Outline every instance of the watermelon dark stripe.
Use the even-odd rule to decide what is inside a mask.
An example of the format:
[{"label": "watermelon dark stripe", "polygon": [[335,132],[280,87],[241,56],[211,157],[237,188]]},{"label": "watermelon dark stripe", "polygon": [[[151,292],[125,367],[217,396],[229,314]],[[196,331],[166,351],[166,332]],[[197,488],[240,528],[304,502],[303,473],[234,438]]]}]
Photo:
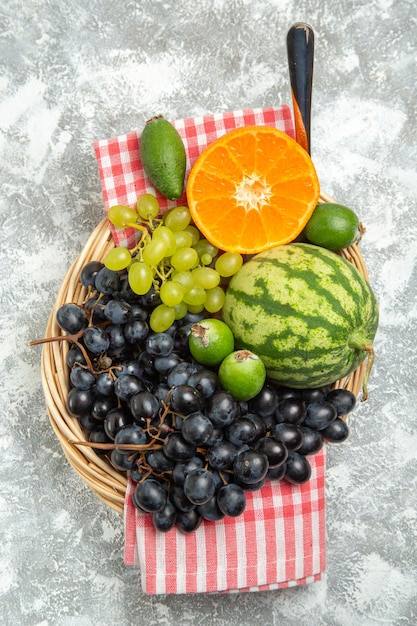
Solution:
[{"label": "watermelon dark stripe", "polygon": [[289,244],[258,254],[245,264],[229,284],[222,316],[234,333],[237,347],[250,349],[263,359],[270,377],[284,384],[295,387],[313,387],[331,383],[353,371],[363,361],[374,338],[378,323],[378,307],[370,286],[354,266],[334,253],[310,244]]}]

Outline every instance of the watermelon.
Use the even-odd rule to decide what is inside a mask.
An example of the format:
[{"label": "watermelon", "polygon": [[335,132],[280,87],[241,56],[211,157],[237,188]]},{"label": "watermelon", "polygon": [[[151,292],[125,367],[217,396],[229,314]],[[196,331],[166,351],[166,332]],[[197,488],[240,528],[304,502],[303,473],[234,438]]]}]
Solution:
[{"label": "watermelon", "polygon": [[296,388],[313,388],[330,384],[352,372],[369,356],[368,365],[374,361],[372,343],[378,327],[378,307],[376,299],[368,282],[353,265],[335,253],[311,244],[292,243],[260,253],[250,259],[230,281],[222,311],[224,320],[233,332],[237,348],[251,350],[263,360],[269,378],[283,385]]}]

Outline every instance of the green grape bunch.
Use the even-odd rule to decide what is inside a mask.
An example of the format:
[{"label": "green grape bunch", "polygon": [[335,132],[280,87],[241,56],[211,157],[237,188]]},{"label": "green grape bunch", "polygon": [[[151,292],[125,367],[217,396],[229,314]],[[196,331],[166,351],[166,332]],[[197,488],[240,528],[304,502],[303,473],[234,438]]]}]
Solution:
[{"label": "green grape bunch", "polygon": [[117,228],[131,227],[142,233],[136,246],[131,249],[119,246],[110,250],[104,258],[104,265],[111,271],[127,271],[129,285],[134,293],[141,296],[146,294],[153,288],[159,295],[161,303],[154,308],[150,318],[150,326],[154,332],[165,332],[175,321],[183,318],[188,313],[199,313],[205,310],[211,314],[218,313],[223,307],[225,296],[224,287],[228,280],[239,270],[243,263],[242,254],[221,251],[204,238],[192,222],[188,206],[177,206],[168,210],[161,217],[159,204],[155,196],[146,192],[138,198],[136,208],[123,205],[115,205],[108,210],[108,219]]}]

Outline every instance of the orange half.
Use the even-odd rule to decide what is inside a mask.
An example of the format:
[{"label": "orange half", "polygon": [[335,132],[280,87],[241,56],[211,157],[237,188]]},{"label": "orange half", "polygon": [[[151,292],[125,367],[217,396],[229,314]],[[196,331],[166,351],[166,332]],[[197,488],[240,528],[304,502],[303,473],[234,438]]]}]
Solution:
[{"label": "orange half", "polygon": [[193,221],[206,238],[221,250],[251,254],[293,241],[302,231],[318,202],[320,191],[316,170],[308,153],[294,140],[282,131],[268,126],[244,126],[227,133],[207,147],[197,159],[190,172],[186,189],[188,204]]}]

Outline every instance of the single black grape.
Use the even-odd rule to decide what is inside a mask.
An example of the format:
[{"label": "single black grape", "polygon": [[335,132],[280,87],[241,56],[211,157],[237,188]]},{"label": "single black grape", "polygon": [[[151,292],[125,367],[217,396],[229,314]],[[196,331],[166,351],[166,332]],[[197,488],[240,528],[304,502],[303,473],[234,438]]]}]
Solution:
[{"label": "single black grape", "polygon": [[87,365],[85,358],[79,346],[73,343],[69,349],[66,358],[66,363],[67,367],[71,370],[76,364],[83,365]]},{"label": "single black grape", "polygon": [[133,344],[139,343],[144,341],[148,335],[150,330],[148,323],[146,321],[139,319],[133,319],[124,324],[124,334],[126,339],[128,343]]},{"label": "single black grape", "polygon": [[170,404],[171,408],[174,412],[186,415],[200,410],[203,404],[203,399],[199,392],[194,388],[184,383],[173,388],[170,397]]},{"label": "single black grape", "polygon": [[85,346],[90,353],[94,355],[98,355],[106,351],[109,347],[110,341],[105,329],[100,327],[92,326],[85,330],[83,337],[83,341]]},{"label": "single black grape", "polygon": [[92,388],[96,380],[94,375],[86,368],[79,365],[73,368],[70,374],[70,380],[73,386],[82,389],[88,389]]},{"label": "single black grape", "polygon": [[224,427],[230,425],[239,414],[239,409],[238,404],[231,394],[225,391],[221,390],[214,393],[206,402],[205,409],[205,413],[209,418],[213,422],[214,426]]},{"label": "single black grape", "polygon": [[115,382],[114,386],[114,390],[115,394],[120,400],[128,402],[134,396],[139,393],[143,391],[143,383],[135,376],[126,374],[118,377]]},{"label": "single black grape", "polygon": [[168,500],[162,508],[156,511],[152,515],[152,519],[154,527],[158,530],[162,532],[167,532],[175,526],[177,518],[177,510],[175,506]]},{"label": "single black grape", "polygon": [[203,468],[198,468],[187,474],[183,486],[185,495],[190,501],[196,505],[200,505],[208,501],[215,493],[215,482],[211,472]]},{"label": "single black grape", "polygon": [[131,397],[129,402],[130,410],[134,418],[138,420],[152,420],[158,415],[161,407],[160,401],[156,398],[154,394],[148,391],[142,391],[137,393]]},{"label": "single black grape", "polygon": [[279,402],[275,418],[277,423],[289,423],[299,425],[303,420],[306,407],[305,402],[303,399],[296,397],[290,397],[284,399]]},{"label": "single black grape", "polygon": [[234,444],[226,440],[224,440],[215,445],[207,449],[207,459],[211,468],[220,470],[232,468],[238,453],[238,448]]},{"label": "single black grape", "polygon": [[132,501],[135,507],[146,512],[154,512],[160,510],[165,506],[167,499],[167,495],[165,490],[161,484],[156,480],[152,478],[148,478],[137,484],[132,495]]},{"label": "single black grape", "polygon": [[159,357],[155,357],[154,362],[154,368],[160,375],[164,376],[168,376],[171,371],[180,363],[180,359],[179,355],[175,353],[172,353],[167,356]]},{"label": "single black grape", "polygon": [[189,376],[187,383],[189,385],[196,388],[200,393],[204,399],[211,397],[218,388],[218,377],[216,373],[211,370],[204,369],[196,371]]},{"label": "single black grape", "polygon": [[199,411],[186,415],[182,423],[181,434],[186,441],[197,446],[202,446],[209,440],[215,428],[209,418]]},{"label": "single black grape", "polygon": [[106,327],[105,331],[108,337],[109,341],[109,349],[115,351],[126,346],[126,340],[123,327],[121,324],[111,324]]},{"label": "single black grape", "polygon": [[173,459],[177,461],[181,461],[191,459],[195,454],[196,450],[196,446],[186,441],[182,436],[180,432],[175,431],[168,434],[164,444],[164,453],[168,458]]},{"label": "single black grape", "polygon": [[[143,445],[148,443],[148,437],[146,433],[139,425],[135,424],[129,424],[118,431],[115,436],[114,441],[115,445]],[[133,449],[123,449],[119,450],[122,454],[129,455],[136,450]]]},{"label": "single black grape", "polygon": [[129,413],[124,409],[119,407],[113,409],[108,412],[104,420],[104,429],[106,433],[111,440],[115,440],[114,439],[117,433],[120,430],[131,423],[132,419]]},{"label": "single black grape", "polygon": [[266,477],[270,480],[280,480],[284,478],[286,471],[286,463],[283,463],[283,464],[273,468],[269,468],[268,472]]},{"label": "single black grape", "polygon": [[126,301],[120,300],[111,299],[106,303],[104,310],[104,314],[106,318],[114,324],[126,324],[131,317],[131,306]]},{"label": "single black grape", "polygon": [[174,345],[174,340],[171,335],[165,332],[159,333],[152,333],[147,336],[145,344],[145,348],[150,355],[154,357],[168,356],[173,351]]},{"label": "single black grape", "polygon": [[107,372],[103,372],[97,376],[96,383],[96,391],[99,395],[104,396],[109,396],[114,394],[114,380],[115,380],[113,376]]},{"label": "single black grape", "polygon": [[246,443],[250,443],[254,441],[257,434],[257,430],[254,422],[250,419],[244,416],[237,419],[231,424],[226,428],[226,435],[227,439],[235,445],[239,446]]},{"label": "single black grape", "polygon": [[301,398],[305,401],[306,405],[310,404],[314,402],[319,402],[325,399],[327,394],[329,391],[329,387],[325,387],[306,389],[301,390]]},{"label": "single black grape", "polygon": [[67,398],[67,408],[70,414],[76,416],[80,416],[85,414],[90,413],[91,408],[94,398],[94,394],[92,389],[79,389],[74,387],[69,390]]},{"label": "single black grape", "polygon": [[195,508],[190,511],[186,512],[179,511],[177,514],[176,526],[180,532],[186,534],[195,531],[200,525],[203,519]]},{"label": "single black grape", "polygon": [[279,423],[274,425],[271,432],[272,436],[284,443],[289,451],[294,451],[298,449],[302,444],[303,440],[303,436],[302,432],[299,427],[293,424],[283,423]]},{"label": "single black grape", "polygon": [[255,436],[254,441],[257,441],[266,435],[267,431],[267,425],[265,421],[259,416],[255,414],[251,413],[246,413],[244,418],[251,420],[255,427]]},{"label": "single black grape", "polygon": [[56,314],[56,320],[61,329],[70,334],[76,334],[88,326],[88,320],[83,309],[72,303],[61,305]]},{"label": "single black grape", "polygon": [[249,403],[250,411],[262,417],[269,417],[275,414],[277,408],[278,402],[278,395],[276,390],[273,386],[266,384],[258,394]]},{"label": "single black grape", "polygon": [[328,393],[326,397],[326,401],[332,404],[336,409],[337,415],[338,417],[346,415],[350,413],[354,408],[356,404],[356,396],[350,391],[346,389],[334,389]]},{"label": "single black grape", "polygon": [[321,435],[328,441],[333,443],[337,443],[345,441],[349,435],[349,428],[345,421],[338,417],[325,428],[321,431]]},{"label": "single black grape", "polygon": [[303,441],[302,445],[298,448],[297,452],[302,455],[313,455],[322,449],[323,445],[323,439],[322,432],[310,428],[306,426],[300,426],[300,430],[302,431],[303,435]]},{"label": "single black grape", "polygon": [[311,467],[306,457],[302,455],[297,452],[290,452],[287,459],[286,464],[285,480],[293,484],[302,484],[306,482],[310,479],[311,475]]},{"label": "single black grape", "polygon": [[96,276],[100,270],[104,267],[104,263],[97,261],[92,261],[83,266],[80,275],[80,280],[82,284],[85,288],[91,287],[95,285],[95,280]]},{"label": "single black grape", "polygon": [[269,468],[277,467],[283,464],[286,460],[288,456],[288,450],[286,446],[282,441],[277,439],[274,437],[263,437],[258,441],[256,445],[256,449],[262,452],[266,455],[268,460]]},{"label": "single black grape", "polygon": [[246,508],[246,496],[244,491],[240,486],[235,483],[231,483],[220,488],[217,493],[217,503],[220,510],[225,516],[236,517],[240,516]]},{"label": "single black grape", "polygon": [[315,430],[322,430],[328,426],[337,416],[337,410],[330,402],[322,401],[321,402],[313,403],[307,406],[305,418],[303,424]]},{"label": "single black grape", "polygon": [[259,482],[266,476],[269,466],[268,459],[265,453],[261,452],[261,451],[249,449],[239,453],[236,458],[233,465],[233,470],[236,478],[241,482],[251,484]]},{"label": "single black grape", "polygon": [[117,406],[117,397],[113,396],[100,396],[95,398],[91,406],[91,413],[95,419],[100,420],[104,420],[109,412],[110,411]]},{"label": "single black grape", "polygon": [[116,294],[119,288],[120,284],[120,277],[118,272],[110,270],[104,266],[99,271],[96,275],[94,283],[97,290],[101,293],[107,294],[109,295]]}]

